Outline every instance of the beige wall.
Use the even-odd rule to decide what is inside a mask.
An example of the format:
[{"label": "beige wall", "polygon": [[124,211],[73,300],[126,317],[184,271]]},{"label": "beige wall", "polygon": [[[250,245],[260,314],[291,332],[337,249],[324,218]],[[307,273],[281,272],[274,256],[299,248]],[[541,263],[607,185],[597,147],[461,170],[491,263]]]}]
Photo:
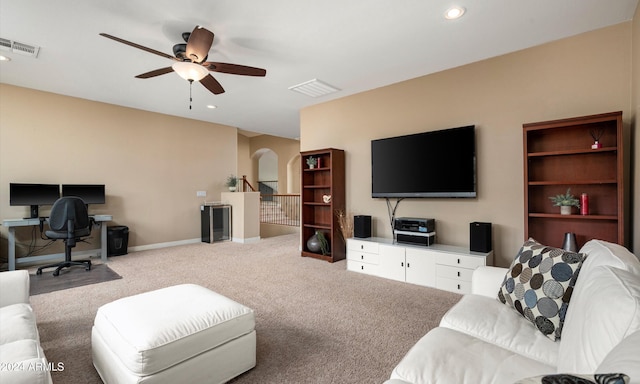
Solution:
[{"label": "beige wall", "polygon": [[[29,208],[9,206],[9,182],[56,183],[106,183],[107,201],[105,205],[90,206],[90,213],[108,213],[113,215],[114,221],[108,225],[125,225],[130,227],[129,247],[196,239],[200,237],[199,206],[204,199],[195,196],[198,190],[207,191],[207,201],[219,200],[227,174],[236,173],[236,161],[228,161],[237,157],[237,130],[231,127],[174,117],[0,84],[0,219],[26,217]],[[6,227],[0,227],[3,239],[0,249],[0,256],[7,257]],[[31,237],[28,229],[18,231],[20,241],[28,243]],[[22,246],[18,254],[24,254],[25,250]]]},{"label": "beige wall", "polygon": [[230,204],[232,208],[231,213],[232,218],[231,222],[231,235],[234,242],[244,243],[257,241],[261,238],[260,211],[260,192],[223,192],[221,195],[222,202]]},{"label": "beige wall", "polygon": [[532,122],[622,110],[625,124],[630,125],[632,113],[630,106],[631,52],[632,23],[624,23],[612,27],[385,87],[310,107],[301,111],[301,151],[330,146],[346,150],[347,208],[354,214],[368,214],[374,216],[374,236],[391,237],[385,200],[371,198],[370,139],[476,124],[477,130],[478,176],[478,197],[474,199],[409,199],[400,203],[396,216],[435,217],[438,242],[464,246],[469,245],[469,223],[475,221],[492,221],[497,265],[506,266],[518,251],[524,238],[522,124]]}]

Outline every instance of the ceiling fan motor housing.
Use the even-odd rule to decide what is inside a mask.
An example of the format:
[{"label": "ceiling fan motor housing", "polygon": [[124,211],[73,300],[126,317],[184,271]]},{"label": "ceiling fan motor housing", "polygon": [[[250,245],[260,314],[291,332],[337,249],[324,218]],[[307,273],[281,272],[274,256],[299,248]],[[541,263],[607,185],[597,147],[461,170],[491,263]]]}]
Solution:
[{"label": "ceiling fan motor housing", "polygon": [[184,59],[186,58],[185,54],[186,52],[186,44],[175,44],[173,47],[173,52],[175,57],[179,59]]}]

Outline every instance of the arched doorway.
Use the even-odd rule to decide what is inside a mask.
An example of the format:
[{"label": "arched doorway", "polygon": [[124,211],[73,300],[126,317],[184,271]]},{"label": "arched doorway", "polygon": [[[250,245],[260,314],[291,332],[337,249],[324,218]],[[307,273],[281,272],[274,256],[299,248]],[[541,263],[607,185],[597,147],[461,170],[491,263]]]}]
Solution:
[{"label": "arched doorway", "polygon": [[281,189],[279,186],[278,155],[274,151],[268,148],[262,148],[254,153],[253,157],[255,165],[254,169],[256,173],[255,178],[257,181],[258,186],[257,187],[261,194],[278,194]]}]

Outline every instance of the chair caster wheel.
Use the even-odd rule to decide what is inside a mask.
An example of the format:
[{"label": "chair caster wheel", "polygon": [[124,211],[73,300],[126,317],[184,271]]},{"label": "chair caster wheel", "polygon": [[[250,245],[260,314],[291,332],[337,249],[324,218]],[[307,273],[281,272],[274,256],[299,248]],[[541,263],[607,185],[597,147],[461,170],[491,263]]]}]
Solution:
[{"label": "chair caster wheel", "polygon": [[53,274],[53,276],[59,276],[59,271],[54,271]]},{"label": "chair caster wheel", "polygon": [[36,275],[42,275],[42,270],[39,269],[36,271]]},{"label": "chair caster wheel", "polygon": [[85,271],[90,271],[91,269],[91,267],[89,266],[85,268]]}]

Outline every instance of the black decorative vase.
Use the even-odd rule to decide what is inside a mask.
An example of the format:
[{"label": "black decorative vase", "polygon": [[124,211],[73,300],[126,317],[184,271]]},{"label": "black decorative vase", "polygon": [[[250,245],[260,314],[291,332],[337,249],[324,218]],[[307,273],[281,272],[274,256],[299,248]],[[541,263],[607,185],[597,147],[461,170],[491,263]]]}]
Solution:
[{"label": "black decorative vase", "polygon": [[318,238],[317,233],[316,233],[310,237],[307,241],[307,247],[309,251],[316,253],[320,251],[321,249],[320,241]]}]

